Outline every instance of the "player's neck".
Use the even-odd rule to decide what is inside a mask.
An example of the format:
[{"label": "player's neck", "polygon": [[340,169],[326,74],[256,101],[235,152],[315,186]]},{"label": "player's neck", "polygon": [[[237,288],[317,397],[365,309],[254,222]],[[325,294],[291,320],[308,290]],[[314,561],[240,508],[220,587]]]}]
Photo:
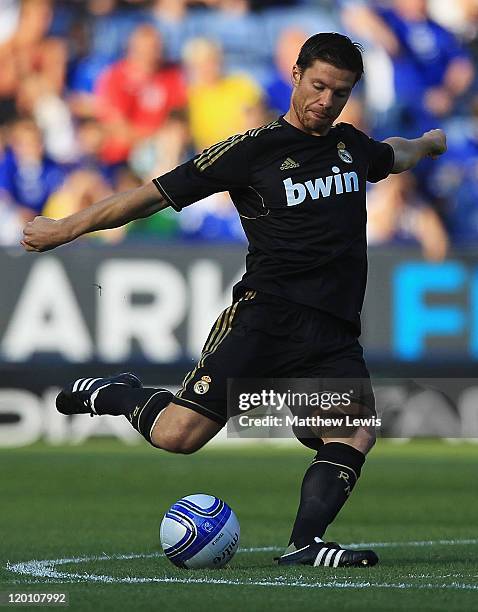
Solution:
[{"label": "player's neck", "polygon": [[309,135],[316,136],[325,136],[330,132],[330,127],[322,129],[320,132],[307,129],[307,127],[302,124],[292,107],[288,111],[284,116],[284,120],[292,126]]}]

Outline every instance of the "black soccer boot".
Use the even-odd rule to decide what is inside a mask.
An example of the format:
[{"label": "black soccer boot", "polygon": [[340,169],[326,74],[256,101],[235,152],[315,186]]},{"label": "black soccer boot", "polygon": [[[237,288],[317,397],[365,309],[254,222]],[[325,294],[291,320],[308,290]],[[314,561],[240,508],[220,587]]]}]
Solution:
[{"label": "black soccer boot", "polygon": [[115,376],[102,378],[82,378],[75,381],[62,390],[58,395],[56,399],[56,407],[59,412],[66,415],[88,413],[92,416],[98,414],[94,407],[94,401],[97,395],[100,390],[111,385],[123,385],[130,388],[141,388],[142,384],[138,377],[128,372],[119,374]]},{"label": "black soccer boot", "polygon": [[325,543],[319,538],[315,538],[315,542],[298,549],[295,549],[285,553],[276,559],[279,565],[302,565],[335,567],[368,567],[376,565],[379,559],[375,552],[371,550],[360,550],[346,549],[334,542]]}]

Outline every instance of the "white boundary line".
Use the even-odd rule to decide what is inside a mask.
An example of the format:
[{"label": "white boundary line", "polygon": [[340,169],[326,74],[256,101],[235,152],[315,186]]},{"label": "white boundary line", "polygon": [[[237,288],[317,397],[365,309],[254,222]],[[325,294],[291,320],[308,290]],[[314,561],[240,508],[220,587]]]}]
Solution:
[{"label": "white boundary line", "polygon": [[[330,576],[329,580],[313,582],[306,582],[280,575],[274,579],[256,580],[225,579],[219,578],[139,577],[132,576],[120,577],[106,575],[58,571],[57,567],[68,564],[88,562],[156,558],[164,557],[163,553],[150,553],[108,554],[45,560],[34,560],[17,563],[6,563],[7,570],[23,576],[29,576],[49,582],[87,582],[140,584],[149,583],[204,584],[217,584],[235,586],[259,586],[313,588],[352,588],[356,589],[371,588],[406,589],[443,589],[478,590],[478,584],[465,584],[462,580],[478,578],[478,574],[468,576],[458,573],[439,575],[425,574],[407,574],[407,579],[425,579],[440,580],[452,578],[457,580],[450,583],[435,583],[415,584],[407,582],[377,582],[357,579],[359,575],[345,576]],[[478,539],[463,539],[461,540],[437,540],[398,542],[368,542],[347,544],[348,548],[373,547],[417,547],[439,545],[478,545]],[[240,548],[238,553],[249,553],[282,551],[283,547]]]}]

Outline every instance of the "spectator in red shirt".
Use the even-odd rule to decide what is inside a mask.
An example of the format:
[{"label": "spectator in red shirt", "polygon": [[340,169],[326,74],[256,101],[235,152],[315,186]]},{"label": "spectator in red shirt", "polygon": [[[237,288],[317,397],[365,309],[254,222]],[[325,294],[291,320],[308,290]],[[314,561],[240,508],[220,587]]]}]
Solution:
[{"label": "spectator in red shirt", "polygon": [[134,30],[129,40],[126,57],[105,70],[98,80],[97,89],[98,118],[106,127],[106,137],[103,152],[103,160],[108,163],[120,163],[126,161],[131,148],[139,141],[151,135],[163,124],[171,110],[184,107],[186,103],[186,91],[181,72],[177,67],[164,65],[162,61],[162,42],[155,28],[149,25],[141,25]]}]

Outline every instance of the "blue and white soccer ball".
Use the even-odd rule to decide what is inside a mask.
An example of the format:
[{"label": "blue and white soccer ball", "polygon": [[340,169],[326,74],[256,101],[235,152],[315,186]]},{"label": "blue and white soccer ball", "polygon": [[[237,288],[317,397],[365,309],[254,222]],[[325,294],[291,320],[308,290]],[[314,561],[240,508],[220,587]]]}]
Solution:
[{"label": "blue and white soccer ball", "polygon": [[240,527],[236,516],[229,506],[219,498],[204,494],[197,494],[184,497],[171,506],[163,518],[160,528],[160,540],[164,551],[169,560],[178,567],[195,569],[214,568],[222,567],[232,559],[239,545]]}]

